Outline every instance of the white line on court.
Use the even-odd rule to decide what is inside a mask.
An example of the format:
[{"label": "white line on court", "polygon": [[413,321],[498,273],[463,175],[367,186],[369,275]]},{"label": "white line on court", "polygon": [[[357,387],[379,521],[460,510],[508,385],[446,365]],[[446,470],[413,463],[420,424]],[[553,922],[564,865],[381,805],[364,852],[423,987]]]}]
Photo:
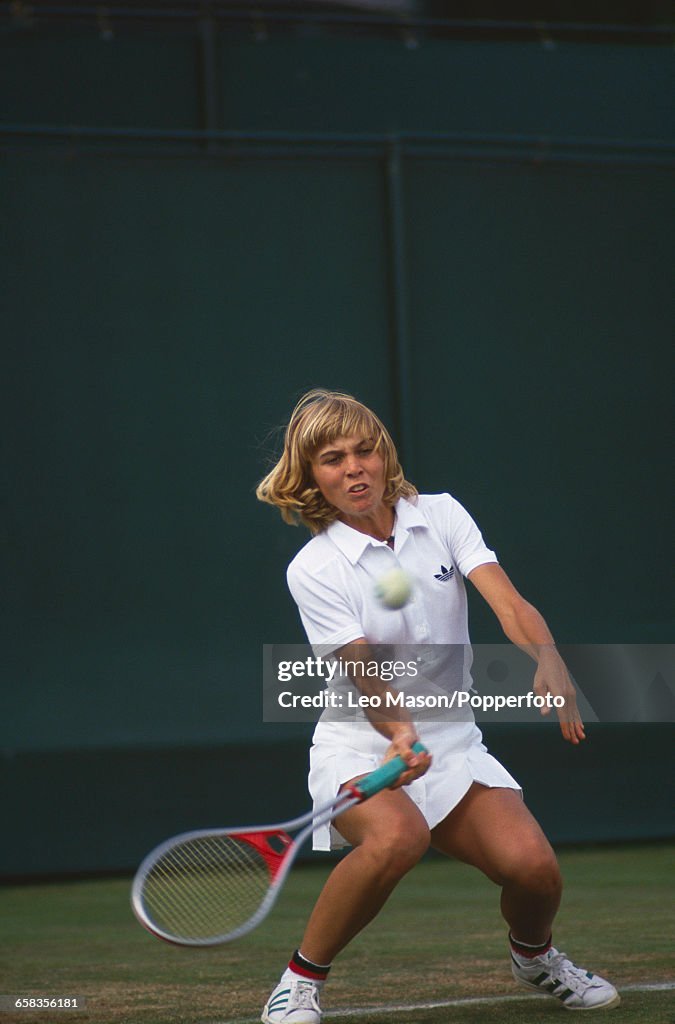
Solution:
[{"label": "white line on court", "polygon": [[[365,1015],[388,1014],[445,1008],[457,1008],[484,1005],[497,1005],[505,1003],[551,999],[546,995],[532,994],[479,997],[470,997],[414,1004],[359,1007],[324,1012],[324,1019],[359,1017]],[[638,983],[619,986],[619,993],[634,992],[675,991],[675,981],[654,983]],[[209,1024],[259,1024],[260,1016],[228,1020],[213,1021]]]}]

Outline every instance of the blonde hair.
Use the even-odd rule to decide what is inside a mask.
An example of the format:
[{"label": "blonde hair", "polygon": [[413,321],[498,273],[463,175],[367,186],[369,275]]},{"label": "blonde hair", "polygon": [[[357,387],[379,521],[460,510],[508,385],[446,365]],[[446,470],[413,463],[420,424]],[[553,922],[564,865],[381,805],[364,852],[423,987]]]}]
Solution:
[{"label": "blonde hair", "polygon": [[385,482],[384,502],[391,506],[401,497],[415,498],[417,489],[405,479],[394,443],[380,419],[367,407],[348,394],[317,388],[305,393],[295,406],[285,432],[283,453],[274,467],[259,484],[256,491],[257,499],[278,507],[285,522],[295,525],[301,522],[314,534],[320,533],[339,517],[339,510],[326,501],[313,478],[311,461],[320,448],[338,438],[358,435],[369,440],[383,457]]}]

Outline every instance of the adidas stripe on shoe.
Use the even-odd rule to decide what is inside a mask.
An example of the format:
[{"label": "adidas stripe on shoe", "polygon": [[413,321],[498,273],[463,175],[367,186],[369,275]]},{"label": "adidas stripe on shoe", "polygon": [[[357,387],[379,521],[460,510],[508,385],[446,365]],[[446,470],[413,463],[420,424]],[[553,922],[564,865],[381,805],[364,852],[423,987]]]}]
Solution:
[{"label": "adidas stripe on shoe", "polygon": [[321,1011],[319,1003],[319,995],[322,982],[309,979],[287,969],[282,976],[279,983],[270,996],[261,1016],[262,1024],[321,1024]]},{"label": "adidas stripe on shoe", "polygon": [[558,999],[566,1009],[575,1010],[606,1009],[619,1005],[620,997],[613,985],[604,979],[574,965],[564,954],[551,947],[544,955],[527,958],[511,953],[513,978],[522,985]]}]

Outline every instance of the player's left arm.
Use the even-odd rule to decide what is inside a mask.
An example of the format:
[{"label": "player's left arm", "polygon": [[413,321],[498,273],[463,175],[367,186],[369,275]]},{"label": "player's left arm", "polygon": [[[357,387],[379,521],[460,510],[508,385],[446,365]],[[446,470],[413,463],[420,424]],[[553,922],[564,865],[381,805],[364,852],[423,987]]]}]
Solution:
[{"label": "player's left arm", "polygon": [[[563,737],[575,745],[585,738],[584,726],[577,707],[576,690],[565,665],[556,648],[554,639],[543,617],[538,610],[519,593],[503,569],[497,563],[487,563],[479,566],[469,573],[468,578],[493,610],[509,640],[527,652],[537,663],[533,688],[536,695],[545,696],[548,692],[553,697],[560,696],[564,697],[564,707],[557,710]],[[550,708],[544,707],[541,712],[544,716],[550,712]]]}]

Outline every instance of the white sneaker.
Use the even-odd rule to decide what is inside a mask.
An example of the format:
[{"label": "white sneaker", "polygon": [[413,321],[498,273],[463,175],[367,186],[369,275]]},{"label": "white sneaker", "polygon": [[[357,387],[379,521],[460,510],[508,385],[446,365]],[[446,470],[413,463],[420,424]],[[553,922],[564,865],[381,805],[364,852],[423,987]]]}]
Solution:
[{"label": "white sneaker", "polygon": [[560,1000],[564,1007],[571,1010],[585,1010],[614,1007],[620,1003],[620,997],[614,986],[602,978],[575,966],[565,955],[552,947],[546,954],[529,959],[512,954],[512,971],[514,979],[526,987],[552,996]]},{"label": "white sneaker", "polygon": [[319,994],[322,983],[301,976],[287,968],[282,976],[279,983],[270,996],[261,1016],[262,1024],[321,1024],[321,1010],[319,1004]]}]

